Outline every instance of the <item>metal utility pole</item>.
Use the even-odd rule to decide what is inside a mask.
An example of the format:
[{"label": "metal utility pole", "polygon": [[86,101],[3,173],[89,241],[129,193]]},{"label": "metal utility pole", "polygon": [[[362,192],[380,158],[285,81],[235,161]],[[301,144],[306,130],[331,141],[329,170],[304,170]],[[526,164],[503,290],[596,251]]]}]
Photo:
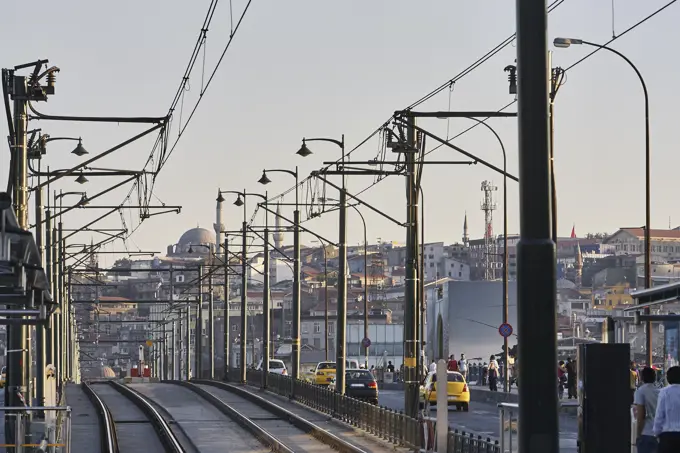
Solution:
[{"label": "metal utility pole", "polygon": [[[293,299],[292,328],[293,332],[292,345],[292,378],[294,381],[299,379],[301,324],[300,320],[301,314],[301,302],[300,263],[300,230],[299,226],[300,220],[299,209],[296,208],[294,215],[294,257],[293,276],[294,280],[293,287]],[[298,187],[296,187],[296,205],[297,203],[297,197]]]},{"label": "metal utility pole", "polygon": [[196,366],[197,370],[196,374],[199,379],[203,379],[203,359],[202,355],[203,349],[203,296],[203,280],[202,266],[198,266],[198,305],[197,320],[195,337],[196,347]]},{"label": "metal utility pole", "polygon": [[209,292],[208,331],[208,345],[209,375],[209,379],[215,379],[214,342],[214,307],[213,284],[213,277],[210,273],[208,283]]},{"label": "metal utility pole", "polygon": [[[175,370],[177,365],[177,345],[175,341],[175,333],[176,327],[174,319],[172,325],[172,347],[171,360],[172,364],[171,379],[175,380],[176,378]],[[172,263],[170,263],[169,274],[169,295],[168,299],[173,303],[174,299],[174,281],[173,268]],[[177,316],[173,309],[173,319]]]},{"label": "metal utility pole", "polygon": [[240,380],[242,384],[247,382],[246,352],[247,334],[247,248],[247,234],[246,209],[246,197],[245,194],[243,198],[244,218],[242,225],[242,245],[241,268],[241,315],[240,352],[241,360],[240,367]]},{"label": "metal utility pole", "polygon": [[[27,192],[28,183],[27,178],[27,89],[26,78],[21,76],[13,76],[13,87],[14,109],[14,123],[15,135],[13,139],[14,174],[13,195],[14,208],[20,228],[27,229],[28,225]],[[26,348],[27,327],[17,323],[21,316],[12,316],[17,319],[16,324],[8,324],[7,329],[7,389],[5,406],[23,406],[21,398],[30,403],[27,377],[24,366],[31,359]],[[26,301],[24,305],[16,309],[23,309],[30,303]]]},{"label": "metal utility pole", "polygon": [[60,220],[57,227],[58,249],[58,298],[59,314],[57,315],[58,323],[57,334],[58,338],[56,344],[57,348],[58,364],[57,368],[59,377],[57,383],[59,392],[61,392],[61,387],[64,380],[64,373],[65,365],[63,352],[64,348],[63,336],[65,295],[64,286],[64,254],[63,231],[63,226]]},{"label": "metal utility pole", "polygon": [[[336,336],[337,340],[336,349],[336,391],[341,394],[345,394],[345,379],[346,357],[345,349],[346,345],[346,327],[347,305],[347,230],[346,232],[347,223],[346,176],[341,174],[342,182],[339,199],[339,236],[338,240],[339,252],[338,283],[337,320],[337,329]],[[343,134],[342,143],[342,163],[344,168],[345,159],[344,136]]]},{"label": "metal utility pole", "polygon": [[[264,264],[263,293],[263,327],[262,340],[263,344],[262,365],[262,389],[266,389],[268,386],[269,364],[270,330],[270,271],[269,267],[270,263],[269,248],[269,231],[267,225],[268,222],[265,222],[264,235]],[[267,211],[265,211],[265,217],[267,217]],[[294,367],[296,362],[294,361]]]},{"label": "metal utility pole", "polygon": [[415,158],[416,148],[415,118],[408,117],[407,144],[404,150],[406,167],[406,188],[407,210],[406,259],[404,333],[405,412],[408,416],[416,418],[417,414],[419,398],[419,380],[417,374],[417,366],[419,350],[418,344],[417,305],[418,277],[417,270],[418,253],[417,242],[417,231],[418,219],[417,212],[418,196],[416,184]]},{"label": "metal utility pole", "polygon": [[228,381],[228,377],[230,366],[230,317],[229,310],[230,288],[229,261],[229,245],[227,237],[225,233],[224,246],[224,313],[223,317],[224,325],[224,330],[223,334],[224,340],[224,379]]},{"label": "metal utility pole", "polygon": [[176,345],[177,347],[176,338],[176,327],[177,329],[176,321],[173,320],[172,323],[171,339],[172,351],[171,358],[172,356],[172,362],[171,375],[169,379],[176,380],[177,356],[176,352],[177,350]]},{"label": "metal utility pole", "polygon": [[160,349],[161,353],[162,365],[162,379],[164,380],[168,379],[168,374],[169,370],[168,365],[168,347],[166,326],[166,322],[163,320],[162,327],[162,343]]},{"label": "metal utility pole", "polygon": [[[46,221],[45,230],[45,261],[46,275],[48,279],[48,287],[53,288],[54,279],[53,268],[53,249],[52,230],[51,211],[49,208],[49,193],[48,196],[48,206],[45,212]],[[45,341],[45,354],[44,365],[53,364],[53,315],[49,315],[44,333]],[[39,400],[37,404],[42,404],[45,402]],[[51,292],[54,298],[54,292],[51,288]]]},{"label": "metal utility pole", "polygon": [[191,347],[191,303],[188,301],[186,309],[186,350],[186,379],[188,380],[192,379]]},{"label": "metal utility pole", "polygon": [[558,397],[554,385],[557,378],[556,361],[556,248],[552,238],[550,164],[548,106],[548,82],[550,69],[548,63],[546,0],[517,0],[517,35],[519,146],[520,240],[517,246],[519,367],[523,387],[532,391],[519,393],[519,417],[522,426],[519,432],[519,452],[524,453],[559,453]]},{"label": "metal utility pole", "polygon": [[[36,377],[36,397],[38,406],[44,406],[44,386],[46,362],[46,324],[39,324],[35,326],[36,332],[36,366],[37,370]],[[44,244],[43,215],[43,192],[42,188],[38,188],[35,192],[35,204],[36,226],[35,236],[36,244],[40,254],[42,266],[46,269],[49,258],[46,257]],[[49,279],[49,270],[46,273]]]}]

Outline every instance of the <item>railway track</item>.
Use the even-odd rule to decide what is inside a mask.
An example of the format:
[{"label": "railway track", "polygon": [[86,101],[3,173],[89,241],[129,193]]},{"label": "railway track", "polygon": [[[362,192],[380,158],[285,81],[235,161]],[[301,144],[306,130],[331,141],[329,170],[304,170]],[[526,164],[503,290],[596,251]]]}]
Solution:
[{"label": "railway track", "polygon": [[178,381],[173,381],[169,383],[187,388],[210,403],[226,416],[233,420],[273,451],[285,453],[305,453],[326,452],[330,447],[342,453],[367,453],[371,451],[355,445],[335,435],[329,431],[274,403],[233,385],[217,381],[197,380],[192,382]]},{"label": "railway track", "polygon": [[161,414],[150,402],[146,397],[124,385],[111,381],[92,383],[82,383],[83,389],[97,409],[100,421],[101,453],[136,453],[140,452],[149,453],[188,453],[182,443]]}]

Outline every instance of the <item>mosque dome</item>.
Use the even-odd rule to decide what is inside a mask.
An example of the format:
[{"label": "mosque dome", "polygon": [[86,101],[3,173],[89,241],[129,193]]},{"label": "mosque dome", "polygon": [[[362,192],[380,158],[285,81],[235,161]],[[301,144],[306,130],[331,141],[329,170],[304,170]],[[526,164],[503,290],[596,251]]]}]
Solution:
[{"label": "mosque dome", "polygon": [[198,228],[193,228],[185,232],[180,238],[177,245],[181,247],[188,247],[189,245],[206,244],[215,244],[215,234],[208,230],[203,228],[197,227]]}]

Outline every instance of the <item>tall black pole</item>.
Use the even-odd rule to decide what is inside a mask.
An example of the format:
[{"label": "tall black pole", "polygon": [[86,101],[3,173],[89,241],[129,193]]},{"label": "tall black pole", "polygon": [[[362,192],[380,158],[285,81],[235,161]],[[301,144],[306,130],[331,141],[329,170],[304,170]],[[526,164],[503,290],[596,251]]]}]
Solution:
[{"label": "tall black pole", "polygon": [[[262,342],[263,346],[262,361],[262,380],[261,384],[263,389],[266,389],[268,385],[269,365],[270,321],[270,271],[269,267],[270,263],[269,248],[269,232],[267,222],[265,220],[264,237],[264,261],[263,296],[263,323]],[[267,211],[265,211],[265,219],[267,219]]]},{"label": "tall black pole", "polygon": [[[36,331],[36,366],[37,370],[36,375],[36,393],[37,405],[44,406],[44,388],[46,360],[46,325],[39,324],[35,327]],[[43,189],[38,187],[35,191],[35,206],[36,226],[35,235],[36,245],[39,251],[41,260],[41,264],[44,268],[49,260],[46,257],[46,247],[44,247],[43,208]],[[39,299],[38,303],[43,306],[43,301]],[[45,273],[49,276],[49,271]]]},{"label": "tall black pole", "polygon": [[406,188],[407,210],[406,260],[404,332],[404,355],[405,411],[408,416],[416,418],[417,414],[419,395],[419,381],[417,375],[418,348],[417,307],[417,294],[418,286],[417,263],[418,259],[417,240],[417,217],[416,208],[417,202],[415,163],[416,137],[414,128],[415,122],[414,118],[408,118],[409,125],[407,133],[408,148],[404,150],[406,162]]},{"label": "tall black pole", "polygon": [[209,294],[208,296],[209,300],[208,315],[208,350],[209,372],[209,379],[214,379],[215,375],[214,344],[215,344],[214,331],[214,307],[213,284],[213,277],[211,272],[208,281]]},{"label": "tall black pole", "polygon": [[532,390],[519,393],[519,453],[559,453],[558,399],[554,384],[557,380],[556,329],[556,249],[552,239],[548,105],[548,76],[547,19],[546,0],[516,0],[517,18],[518,111],[520,214],[520,240],[517,246],[518,268],[518,304],[519,368],[523,388]]},{"label": "tall black pole", "polygon": [[[171,362],[172,364],[171,379],[174,380],[178,377],[176,377],[177,361],[178,363],[177,345],[175,335],[176,325],[174,319],[172,323]],[[169,299],[174,302],[174,281],[173,268],[172,263],[170,263],[169,274]],[[177,312],[173,310],[173,318],[175,318]]]},{"label": "tall black pole", "polygon": [[325,311],[324,315],[325,327],[325,360],[328,361],[329,359],[329,318],[328,314],[329,310],[328,285],[328,273],[327,252],[325,244],[322,243],[324,252],[324,293]]},{"label": "tall black pole", "polygon": [[[52,297],[55,298],[55,294],[52,288],[53,286],[53,247],[52,232],[51,211],[48,207],[45,213],[46,220],[45,231],[46,229],[45,239],[46,237],[45,257],[46,273],[48,280],[48,284]],[[48,322],[45,328],[45,364],[53,364],[53,330],[52,315],[48,315]],[[48,204],[49,206],[49,195],[48,197]]]},{"label": "tall black pole", "polygon": [[170,379],[175,380],[177,379],[176,371],[177,369],[177,355],[176,350],[177,352],[176,333],[177,325],[175,319],[172,322],[171,340],[172,350],[171,355],[172,359],[171,364],[172,364],[171,373]]},{"label": "tall black pole", "polygon": [[247,351],[247,294],[247,249],[246,238],[247,227],[245,205],[245,190],[244,193],[244,219],[242,225],[242,245],[241,268],[241,311],[240,354],[241,358],[240,369],[240,378],[241,383],[247,383],[247,377],[246,357]]},{"label": "tall black pole", "polygon": [[186,333],[186,350],[185,354],[186,372],[186,379],[188,380],[192,379],[192,370],[191,347],[191,304],[192,303],[188,302],[186,308],[186,318],[185,322],[186,328],[185,335]]},{"label": "tall black pole", "polygon": [[63,351],[64,351],[64,340],[63,336],[65,303],[64,278],[64,252],[63,229],[62,221],[60,221],[57,226],[58,248],[58,276],[59,308],[60,312],[58,316],[58,339],[57,343],[58,369],[58,379],[57,384],[60,393],[61,391],[61,387],[64,380],[65,372],[65,364]]},{"label": "tall black pole", "polygon": [[202,266],[199,265],[198,270],[198,275],[197,320],[195,331],[196,363],[196,374],[199,379],[204,378],[203,361],[203,326],[204,322],[203,315],[203,271]]},{"label": "tall black pole", "polygon": [[301,310],[300,303],[300,293],[301,289],[300,278],[300,230],[299,226],[300,218],[299,211],[297,208],[294,213],[294,242],[293,293],[293,302],[292,325],[293,334],[292,337],[292,376],[293,380],[299,379],[300,351],[300,314]]},{"label": "tall black pole", "polygon": [[224,379],[228,381],[228,376],[230,361],[230,330],[229,309],[230,289],[229,260],[229,245],[227,236],[225,233],[224,246],[224,313],[223,317],[224,325],[224,330],[223,334],[224,340]]},{"label": "tall black pole", "polygon": [[[504,146],[501,141],[501,146],[503,153],[504,168],[503,185],[503,234],[504,238],[503,263],[503,303],[503,323],[507,324],[509,321],[509,298],[508,294],[509,270],[508,231],[508,212],[507,189],[507,159]],[[504,336],[504,391],[507,392],[510,390],[509,364],[509,348],[508,337]]]},{"label": "tall black pole", "polygon": [[[342,175],[342,182],[339,200],[340,207],[339,212],[339,252],[338,285],[336,347],[336,391],[342,394],[345,394],[345,380],[346,356],[345,352],[346,344],[346,326],[347,304],[347,247],[346,249],[347,235],[346,229],[347,223],[346,177]],[[344,136],[343,134],[342,145],[342,162],[344,167],[345,156],[344,143]]]}]

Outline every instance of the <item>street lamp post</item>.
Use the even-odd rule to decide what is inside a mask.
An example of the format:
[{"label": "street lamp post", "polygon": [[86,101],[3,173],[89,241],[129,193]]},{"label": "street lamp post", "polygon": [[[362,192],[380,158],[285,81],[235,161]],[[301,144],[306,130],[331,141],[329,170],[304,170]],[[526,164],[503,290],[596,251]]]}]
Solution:
[{"label": "street lamp post", "polygon": [[[258,182],[265,185],[271,182],[266,173],[278,172],[290,174],[295,178],[295,208],[293,221],[294,225],[294,229],[293,288],[293,313],[292,328],[293,332],[292,345],[292,378],[294,381],[299,379],[300,353],[300,336],[301,293],[300,270],[300,227],[299,194],[298,168],[296,166],[295,171],[280,169],[263,170],[262,176]],[[265,231],[265,247],[268,247],[268,233]],[[266,256],[268,266],[269,256]]]},{"label": "street lamp post", "polygon": [[[645,248],[645,260],[644,265],[645,279],[645,288],[651,288],[652,284],[651,265],[651,172],[650,168],[651,164],[650,139],[649,104],[648,91],[643,77],[637,67],[624,55],[618,51],[605,45],[597,44],[579,39],[558,37],[554,39],[554,45],[559,48],[567,48],[571,45],[586,45],[606,50],[617,55],[627,62],[635,72],[640,81],[644,96],[645,136],[645,226],[644,230]],[[651,321],[647,321],[646,328],[647,365],[651,367],[653,363],[652,336]],[[651,309],[645,308],[644,313],[649,314]]]},{"label": "street lamp post", "polygon": [[[242,233],[241,280],[241,336],[240,351],[241,355],[240,372],[240,377],[241,383],[247,383],[247,369],[246,364],[247,344],[247,232],[248,228],[247,221],[247,205],[246,200],[247,196],[256,196],[262,198],[266,203],[267,197],[263,195],[255,193],[248,193],[245,189],[241,192],[237,191],[219,191],[220,195],[224,193],[229,193],[238,195],[237,199],[233,204],[243,208],[243,219],[241,233]],[[263,366],[265,363],[268,369],[268,360],[263,362]],[[265,316],[269,316],[268,312]]]},{"label": "street lamp post", "polygon": [[[345,381],[346,355],[345,351],[346,343],[347,288],[347,261],[346,238],[346,213],[347,209],[346,194],[346,176],[341,174],[342,182],[340,192],[340,207],[339,238],[338,242],[339,250],[338,289],[337,318],[336,377],[336,391],[341,394],[345,394]],[[303,143],[297,154],[303,157],[309,156],[312,153],[307,146],[305,142],[314,141],[323,141],[333,143],[340,147],[342,155],[341,162],[344,167],[345,160],[345,142],[343,133],[341,140],[326,138],[303,138]]]}]

